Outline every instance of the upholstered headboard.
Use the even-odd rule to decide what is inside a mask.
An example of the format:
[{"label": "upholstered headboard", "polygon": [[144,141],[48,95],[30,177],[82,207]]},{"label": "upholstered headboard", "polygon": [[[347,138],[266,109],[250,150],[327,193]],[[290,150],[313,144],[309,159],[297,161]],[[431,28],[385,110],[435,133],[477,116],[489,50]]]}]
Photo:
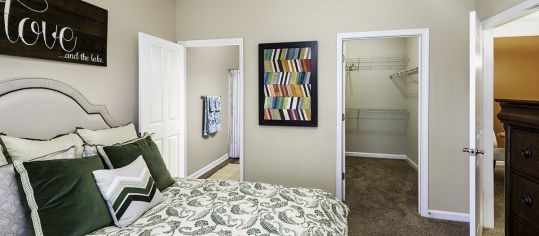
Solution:
[{"label": "upholstered headboard", "polygon": [[111,116],[105,106],[95,105],[91,104],[81,93],[72,87],[64,83],[52,79],[30,78],[24,78],[5,81],[0,83],[0,132],[13,136],[41,139],[51,138],[59,134],[73,132],[77,127],[81,127],[91,129],[100,129],[114,127],[119,125]]}]

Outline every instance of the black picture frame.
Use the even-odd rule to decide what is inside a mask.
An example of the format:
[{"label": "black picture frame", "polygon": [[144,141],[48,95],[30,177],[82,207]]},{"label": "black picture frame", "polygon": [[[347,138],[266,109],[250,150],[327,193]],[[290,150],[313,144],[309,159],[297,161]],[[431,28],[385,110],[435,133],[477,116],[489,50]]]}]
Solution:
[{"label": "black picture frame", "polygon": [[[311,127],[318,127],[318,41],[303,41],[301,42],[269,43],[259,44],[259,94],[259,125],[268,126],[288,126]],[[270,49],[302,49],[305,48],[310,48],[310,74],[309,83],[303,84],[310,88],[306,97],[310,97],[310,119],[303,119],[306,117],[301,112],[301,120],[283,119],[276,120],[272,119],[266,119],[265,112],[266,91],[265,76],[265,62],[264,51]],[[276,109],[281,114],[280,117],[284,116],[283,112],[299,111],[296,109]],[[273,67],[281,69],[274,62]],[[286,82],[278,84],[282,85],[286,85]],[[300,111],[307,111],[304,109],[300,109]],[[302,87],[304,90],[309,88]]]}]

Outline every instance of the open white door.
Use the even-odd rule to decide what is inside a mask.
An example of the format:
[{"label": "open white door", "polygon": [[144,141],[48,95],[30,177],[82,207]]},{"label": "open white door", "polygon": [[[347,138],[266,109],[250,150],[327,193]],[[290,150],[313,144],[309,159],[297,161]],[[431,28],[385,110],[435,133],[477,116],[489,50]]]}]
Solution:
[{"label": "open white door", "polygon": [[482,124],[483,118],[482,95],[483,97],[482,82],[482,44],[483,30],[476,12],[470,12],[470,59],[469,86],[470,92],[469,117],[469,147],[462,150],[469,153],[470,189],[470,236],[482,235],[483,222],[482,221],[483,211],[481,177],[483,164],[480,158],[484,152],[482,149],[483,141],[483,128]]},{"label": "open white door", "polygon": [[181,45],[148,35],[143,33],[139,33],[139,131],[144,132],[153,133],[152,137],[157,145],[170,172],[173,177],[185,177],[185,167],[184,163],[185,157],[183,150],[185,150],[183,119],[184,119],[183,104],[185,83],[184,76],[184,66],[185,50]]}]

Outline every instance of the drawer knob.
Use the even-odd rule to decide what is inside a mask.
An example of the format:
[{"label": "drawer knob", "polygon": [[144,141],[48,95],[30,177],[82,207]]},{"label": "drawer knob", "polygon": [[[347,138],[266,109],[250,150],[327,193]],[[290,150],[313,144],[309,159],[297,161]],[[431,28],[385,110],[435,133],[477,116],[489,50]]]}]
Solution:
[{"label": "drawer knob", "polygon": [[529,148],[522,148],[521,151],[521,156],[526,159],[528,159],[532,158],[533,153],[531,149]]},{"label": "drawer knob", "polygon": [[533,205],[533,201],[531,197],[528,195],[523,195],[521,199],[522,204],[526,206],[531,207]]}]

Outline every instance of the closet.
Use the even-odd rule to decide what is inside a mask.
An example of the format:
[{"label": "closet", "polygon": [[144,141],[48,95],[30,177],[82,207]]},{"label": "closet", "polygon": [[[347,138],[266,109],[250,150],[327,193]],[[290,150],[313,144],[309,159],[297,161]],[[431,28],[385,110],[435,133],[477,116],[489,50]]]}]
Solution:
[{"label": "closet", "polygon": [[376,157],[398,159],[408,158],[416,167],[418,162],[418,100],[419,38],[389,38],[386,39],[354,40],[346,42],[345,73],[345,100],[346,110],[345,125],[346,155],[356,157]]}]

